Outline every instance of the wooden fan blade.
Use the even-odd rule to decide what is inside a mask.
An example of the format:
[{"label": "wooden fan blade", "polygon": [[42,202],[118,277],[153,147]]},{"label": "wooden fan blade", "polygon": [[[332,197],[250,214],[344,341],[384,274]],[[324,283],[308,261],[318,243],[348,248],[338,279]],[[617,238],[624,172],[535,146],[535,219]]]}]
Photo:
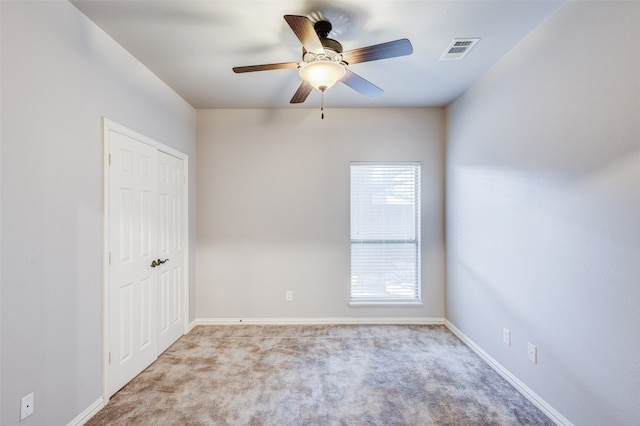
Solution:
[{"label": "wooden fan blade", "polygon": [[283,69],[294,68],[298,68],[299,64],[296,62],[288,62],[286,63],[279,63],[258,65],[246,66],[233,67],[233,71],[236,73],[240,73],[260,71],[271,70]]},{"label": "wooden fan blade", "polygon": [[307,51],[317,54],[325,54],[324,48],[310,20],[306,16],[289,15],[285,15],[284,18]]},{"label": "wooden fan blade", "polygon": [[373,99],[381,95],[384,91],[380,88],[356,74],[349,70],[350,69],[345,69],[346,72],[344,76],[340,81],[346,85],[360,93],[369,99]]},{"label": "wooden fan blade", "polygon": [[401,56],[410,55],[413,51],[412,45],[408,39],[401,39],[384,43],[356,49],[345,52],[342,54],[344,61],[349,64],[353,64],[390,58]]},{"label": "wooden fan blade", "polygon": [[306,80],[303,80],[296,92],[290,101],[291,104],[299,103],[303,103],[306,99],[310,93],[313,88]]}]

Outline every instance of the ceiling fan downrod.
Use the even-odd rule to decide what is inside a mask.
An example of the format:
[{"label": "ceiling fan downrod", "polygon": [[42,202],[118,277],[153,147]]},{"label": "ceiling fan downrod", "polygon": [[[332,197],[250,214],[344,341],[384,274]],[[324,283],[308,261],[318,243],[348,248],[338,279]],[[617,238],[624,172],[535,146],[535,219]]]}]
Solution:
[{"label": "ceiling fan downrod", "polygon": [[[332,25],[330,22],[323,20],[317,21],[314,25],[314,29],[321,41],[325,41],[322,45],[329,44],[329,46],[324,46],[329,48],[330,44],[327,42],[333,42],[339,46],[339,49],[336,49],[338,53],[342,53],[342,47],[339,43],[334,40],[328,39],[328,36],[332,29]],[[324,120],[324,94],[327,87],[320,87],[321,95],[321,119]]]},{"label": "ceiling fan downrod", "polygon": [[328,38],[328,36],[332,29],[332,24],[329,22],[325,20],[321,20],[314,23],[314,29],[319,38]]}]

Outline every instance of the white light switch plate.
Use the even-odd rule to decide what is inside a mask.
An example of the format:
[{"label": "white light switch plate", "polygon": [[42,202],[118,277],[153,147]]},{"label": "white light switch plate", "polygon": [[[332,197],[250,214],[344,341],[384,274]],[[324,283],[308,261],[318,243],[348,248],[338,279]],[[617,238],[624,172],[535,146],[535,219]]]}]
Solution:
[{"label": "white light switch plate", "polygon": [[503,341],[505,345],[510,346],[511,346],[511,333],[509,329],[505,328],[503,330]]},{"label": "white light switch plate", "polygon": [[528,358],[532,363],[537,364],[537,348],[534,344],[528,343],[528,350],[527,354]]}]

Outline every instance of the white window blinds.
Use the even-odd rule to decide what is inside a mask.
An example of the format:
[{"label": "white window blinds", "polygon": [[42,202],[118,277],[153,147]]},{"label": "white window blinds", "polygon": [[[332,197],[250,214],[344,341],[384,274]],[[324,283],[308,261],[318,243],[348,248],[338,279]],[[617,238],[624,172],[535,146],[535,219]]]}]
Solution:
[{"label": "white window blinds", "polygon": [[351,302],[379,303],[420,302],[420,163],[369,163],[351,162],[351,169]]}]

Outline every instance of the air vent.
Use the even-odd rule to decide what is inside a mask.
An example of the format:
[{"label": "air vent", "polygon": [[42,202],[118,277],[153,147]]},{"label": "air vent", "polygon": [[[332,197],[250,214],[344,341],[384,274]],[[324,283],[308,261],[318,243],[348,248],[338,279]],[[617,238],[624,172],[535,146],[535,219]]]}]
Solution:
[{"label": "air vent", "polygon": [[463,59],[466,54],[477,44],[480,39],[478,38],[468,38],[466,39],[453,39],[453,40],[445,51],[440,58],[441,61],[452,60],[459,60]]}]

